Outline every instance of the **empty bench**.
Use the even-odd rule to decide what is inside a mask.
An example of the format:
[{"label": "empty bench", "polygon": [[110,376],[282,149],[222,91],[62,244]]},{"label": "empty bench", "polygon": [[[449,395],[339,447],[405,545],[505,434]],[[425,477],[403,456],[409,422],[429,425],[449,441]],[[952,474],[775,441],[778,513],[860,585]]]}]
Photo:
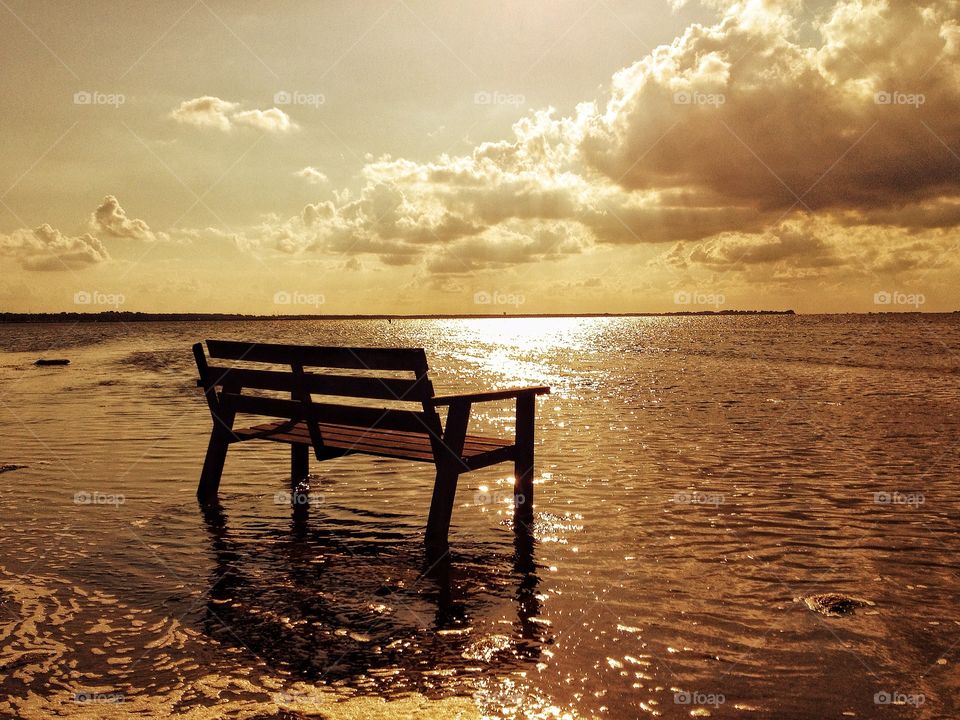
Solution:
[{"label": "empty bench", "polygon": [[[458,477],[464,473],[502,462],[514,462],[515,523],[532,521],[535,411],[536,396],[551,392],[546,386],[435,396],[423,348],[348,348],[206,340],[207,353],[200,342],[192,347],[213,426],[197,492],[200,503],[215,504],[228,448],[232,443],[262,440],[291,445],[291,482],[295,485],[308,476],[310,447],[318,461],[358,454],[430,463],[436,467],[436,474],[426,533],[427,550],[435,556],[445,552]],[[467,434],[472,404],[513,398],[516,402],[516,437],[507,439]],[[272,420],[236,427],[237,416],[260,416]],[[437,409],[447,408],[445,422]]]}]

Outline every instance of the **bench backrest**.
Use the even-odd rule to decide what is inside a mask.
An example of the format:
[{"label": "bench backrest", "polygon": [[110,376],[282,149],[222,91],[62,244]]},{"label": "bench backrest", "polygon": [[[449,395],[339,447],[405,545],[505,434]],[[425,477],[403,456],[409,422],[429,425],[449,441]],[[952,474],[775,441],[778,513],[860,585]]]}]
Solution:
[{"label": "bench backrest", "polygon": [[[290,420],[306,420],[306,407],[317,422],[373,428],[439,433],[439,418],[430,400],[434,394],[424,350],[417,348],[348,348],[206,340],[209,361],[200,342],[193,347],[202,383],[214,413],[246,413]],[[309,393],[311,402],[307,407],[299,394],[302,390]]]}]

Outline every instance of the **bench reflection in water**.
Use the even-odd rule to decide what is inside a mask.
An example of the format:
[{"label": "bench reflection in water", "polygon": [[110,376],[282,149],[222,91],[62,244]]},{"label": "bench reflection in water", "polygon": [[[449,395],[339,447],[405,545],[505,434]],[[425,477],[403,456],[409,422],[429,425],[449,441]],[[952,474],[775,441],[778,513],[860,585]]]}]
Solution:
[{"label": "bench reflection in water", "polygon": [[[351,686],[381,694],[436,690],[480,661],[507,669],[538,661],[543,644],[553,642],[542,625],[531,620],[541,614],[533,537],[526,529],[515,533],[512,556],[496,558],[488,546],[461,549],[454,564],[447,555],[435,562],[425,561],[417,539],[380,531],[372,539],[369,530],[338,525],[334,531],[317,507],[293,506],[288,529],[232,531],[225,509],[218,503],[203,507],[203,521],[211,542],[214,563],[202,625],[204,632],[229,646],[260,658],[270,669],[301,680],[331,682],[349,679]],[[454,671],[447,679],[435,672],[440,669]],[[516,617],[510,624],[501,622],[503,617]]]}]

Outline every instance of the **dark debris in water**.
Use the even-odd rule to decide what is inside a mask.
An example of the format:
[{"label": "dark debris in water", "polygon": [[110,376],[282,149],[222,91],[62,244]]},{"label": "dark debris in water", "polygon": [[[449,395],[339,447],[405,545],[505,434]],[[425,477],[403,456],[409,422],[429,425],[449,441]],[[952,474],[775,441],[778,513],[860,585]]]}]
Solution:
[{"label": "dark debris in water", "polygon": [[374,595],[382,597],[388,596],[398,592],[404,589],[405,584],[401,581],[397,583],[393,583],[388,580],[376,590],[374,591]]},{"label": "dark debris in water", "polygon": [[12,464],[2,464],[0,467],[0,473],[3,473],[25,468],[27,467],[26,465]]},{"label": "dark debris in water", "polygon": [[115,360],[114,364],[123,367],[132,368],[136,370],[149,371],[167,374],[180,374],[189,368],[192,361],[189,352],[184,353],[181,347],[170,349],[161,349],[150,351],[135,351],[124,357]]},{"label": "dark debris in water", "polygon": [[802,598],[808,608],[823,615],[831,617],[839,617],[853,614],[857,609],[876,605],[872,601],[838,593],[819,593]]}]

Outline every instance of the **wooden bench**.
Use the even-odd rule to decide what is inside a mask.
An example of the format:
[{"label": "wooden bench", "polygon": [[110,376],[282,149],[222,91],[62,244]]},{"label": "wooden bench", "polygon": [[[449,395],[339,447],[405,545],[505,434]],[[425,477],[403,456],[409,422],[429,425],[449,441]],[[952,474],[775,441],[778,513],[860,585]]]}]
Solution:
[{"label": "wooden bench", "polygon": [[[206,340],[208,357],[201,343],[193,345],[200,380],[214,422],[197,492],[200,503],[214,505],[229,445],[257,439],[291,444],[291,482],[296,485],[308,476],[310,446],[319,461],[359,453],[435,464],[436,475],[426,532],[426,546],[432,556],[442,555],[448,548],[448,534],[458,477],[464,473],[508,460],[514,463],[515,523],[529,524],[533,515],[535,397],[551,391],[545,386],[441,396],[434,395],[424,349],[326,347]],[[467,434],[472,403],[516,399],[516,432],[513,440]],[[265,416],[274,420],[239,428],[234,426],[238,415]],[[447,407],[445,423],[437,410]]]}]

